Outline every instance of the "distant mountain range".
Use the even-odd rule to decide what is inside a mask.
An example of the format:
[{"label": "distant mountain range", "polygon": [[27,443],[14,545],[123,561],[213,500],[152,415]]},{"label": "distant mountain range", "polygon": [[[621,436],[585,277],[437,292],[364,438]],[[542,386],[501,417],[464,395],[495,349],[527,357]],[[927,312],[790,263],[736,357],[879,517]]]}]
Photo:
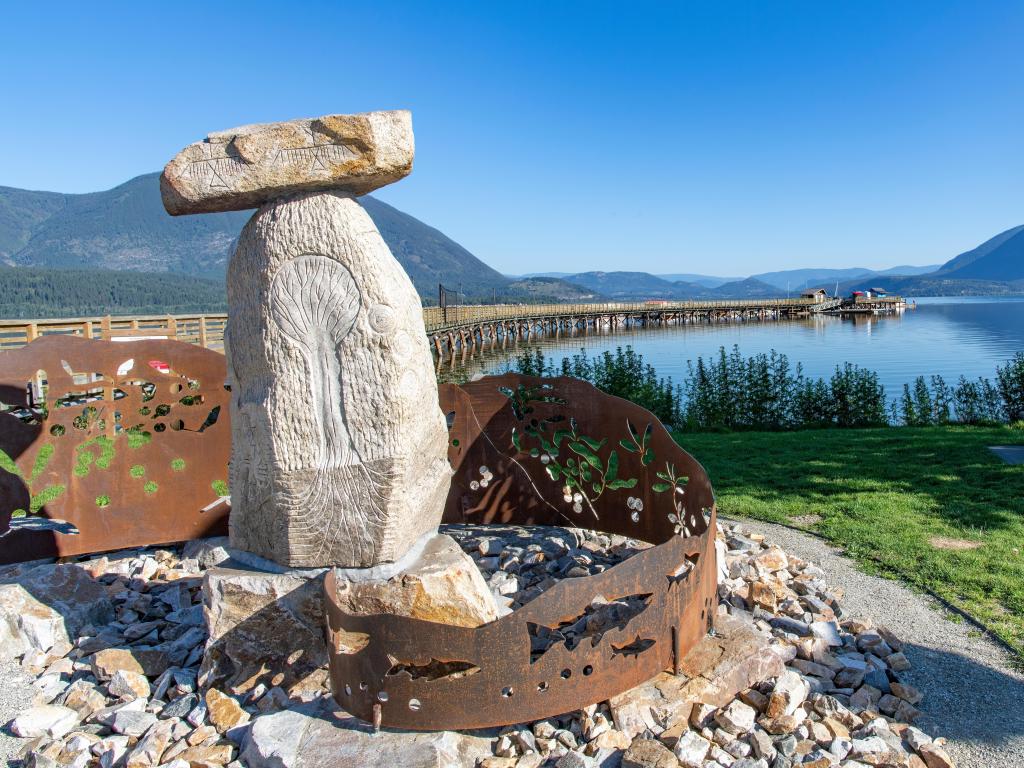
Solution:
[{"label": "distant mountain range", "polygon": [[612,300],[625,301],[644,299],[678,300],[696,298],[710,299],[723,298],[766,298],[780,295],[778,289],[762,281],[750,278],[717,284],[713,287],[695,282],[672,281],[644,272],[633,272],[616,271],[612,272],[590,272],[567,275],[563,279]]},{"label": "distant mountain range", "polygon": [[[893,292],[908,296],[949,295],[991,295],[1024,293],[1024,224],[1002,232],[973,249],[958,255],[930,273],[915,275],[904,274],[886,277],[884,287]],[[871,279],[858,278],[842,284],[841,290],[850,291],[870,287]]]},{"label": "distant mountain range", "polygon": [[691,273],[656,274],[627,271],[571,273],[546,273],[615,300],[671,299],[766,298],[797,294],[806,289],[822,287],[832,293],[838,284],[840,294],[878,286],[907,296],[963,295],[1000,295],[1024,293],[1024,224],[997,235],[979,246],[940,265],[915,266],[903,265],[877,271],[863,267],[795,269],[757,274],[745,279],[721,277]]},{"label": "distant mountain range", "polygon": [[[19,304],[41,309],[40,297],[52,294],[63,272],[70,270],[109,270],[103,281],[110,290],[95,292],[93,301],[83,294],[75,297],[78,306],[119,311],[125,307],[110,298],[131,294],[131,311],[163,311],[140,309],[139,278],[124,276],[119,290],[117,272],[172,273],[177,277],[162,277],[165,290],[173,284],[183,300],[171,303],[193,306],[190,296],[210,297],[209,286],[195,279],[214,280],[221,285],[231,250],[251,211],[171,217],[162,209],[157,174],[144,174],[108,191],[84,194],[67,194],[0,187],[0,266],[36,268],[31,277],[32,289],[20,280],[5,280],[4,296],[0,299],[0,314],[19,314]],[[582,301],[593,297],[586,291],[557,279],[510,279],[500,274],[441,232],[371,196],[358,199],[425,300],[437,300],[439,282],[464,293],[464,300],[555,301]]]},{"label": "distant mountain range", "polygon": [[[5,287],[0,297],[0,317],[171,311],[216,311],[223,308],[223,278],[228,258],[241,228],[251,215],[249,211],[178,217],[167,216],[160,201],[157,174],[144,174],[108,191],[85,194],[67,194],[0,187],[0,279]],[[1024,225],[1010,229],[941,265],[895,267],[881,271],[863,268],[786,270],[736,278],[687,273],[656,274],[624,271],[571,273],[557,272],[503,276],[442,232],[368,195],[359,199],[426,303],[436,302],[438,282],[463,293],[463,301],[565,301],[744,298],[768,298],[819,286],[832,290],[838,281],[842,292],[878,285],[907,296],[1024,293]]]},{"label": "distant mountain range", "polygon": [[936,264],[925,266],[900,266],[882,270],[873,270],[861,267],[828,269],[796,269],[758,274],[753,277],[779,289],[797,292],[810,288],[821,287],[833,288],[836,281],[842,282],[859,279],[867,280],[874,277],[897,275],[909,276],[923,274],[935,271],[940,266]]}]

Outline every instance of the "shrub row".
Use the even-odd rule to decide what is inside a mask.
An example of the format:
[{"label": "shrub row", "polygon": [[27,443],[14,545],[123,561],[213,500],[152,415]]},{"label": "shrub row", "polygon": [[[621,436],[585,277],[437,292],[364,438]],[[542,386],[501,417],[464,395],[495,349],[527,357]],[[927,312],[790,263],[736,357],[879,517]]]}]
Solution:
[{"label": "shrub row", "polygon": [[609,393],[632,401],[650,410],[667,426],[694,431],[727,429],[782,430],[828,427],[863,427],[902,424],[916,426],[953,423],[980,424],[1024,421],[1024,352],[998,368],[996,380],[962,378],[952,387],[940,376],[920,377],[911,385],[904,385],[902,396],[890,404],[876,372],[848,363],[838,366],[828,379],[806,377],[800,364],[793,366],[786,355],[775,351],[744,357],[736,345],[729,352],[722,346],[717,356],[688,362],[685,380],[679,385],[669,377],[662,377],[629,346],[591,357],[583,350],[557,365],[539,350],[523,353],[511,367],[527,375],[551,376],[564,375],[582,379]]}]

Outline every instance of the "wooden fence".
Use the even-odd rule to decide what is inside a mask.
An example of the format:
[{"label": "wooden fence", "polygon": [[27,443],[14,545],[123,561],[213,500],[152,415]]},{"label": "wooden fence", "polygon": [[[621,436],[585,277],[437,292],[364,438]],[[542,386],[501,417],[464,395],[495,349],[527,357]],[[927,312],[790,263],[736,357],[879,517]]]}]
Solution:
[{"label": "wooden fence", "polygon": [[41,336],[50,335],[71,335],[116,341],[141,338],[162,339],[169,338],[200,345],[206,348],[223,351],[226,315],[135,316],[21,320],[0,320],[0,350],[18,348]]}]

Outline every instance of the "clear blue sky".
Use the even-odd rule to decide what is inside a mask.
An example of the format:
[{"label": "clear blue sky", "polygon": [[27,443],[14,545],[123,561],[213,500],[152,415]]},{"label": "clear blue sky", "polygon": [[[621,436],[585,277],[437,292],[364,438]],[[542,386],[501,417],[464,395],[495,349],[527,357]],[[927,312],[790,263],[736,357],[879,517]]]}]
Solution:
[{"label": "clear blue sky", "polygon": [[440,229],[503,272],[630,269],[732,275],[803,266],[885,266],[941,262],[1024,219],[1024,2],[729,2],[700,3],[494,2],[349,3],[7,3],[0,33],[3,108],[0,123],[0,185],[73,192],[100,190],[161,167],[178,149],[211,131],[251,122],[387,108],[412,109],[418,152],[413,175],[377,195]]}]

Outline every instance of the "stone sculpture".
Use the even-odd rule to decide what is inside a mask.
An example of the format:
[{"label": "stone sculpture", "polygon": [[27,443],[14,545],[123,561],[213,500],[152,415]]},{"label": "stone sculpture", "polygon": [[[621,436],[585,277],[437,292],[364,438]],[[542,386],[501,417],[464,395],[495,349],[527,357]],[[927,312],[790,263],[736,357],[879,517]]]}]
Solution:
[{"label": "stone sculpture", "polygon": [[214,134],[182,151],[166,166],[160,183],[165,206],[172,215],[238,209],[263,203],[244,229],[229,265],[227,281],[229,321],[226,340],[231,396],[232,439],[230,536],[232,545],[291,567],[367,567],[399,560],[419,539],[437,530],[450,482],[445,418],[441,412],[417,292],[354,196],[394,181],[411,171],[413,142],[409,112],[379,112],[243,127]]},{"label": "stone sculpture", "polygon": [[335,189],[359,196],[403,178],[412,171],[414,141],[409,111],[386,111],[351,115],[334,115],[276,123],[249,125],[209,134],[205,140],[189,145],[167,164],[161,178],[161,192],[165,208],[173,215],[250,209],[293,193]]}]

